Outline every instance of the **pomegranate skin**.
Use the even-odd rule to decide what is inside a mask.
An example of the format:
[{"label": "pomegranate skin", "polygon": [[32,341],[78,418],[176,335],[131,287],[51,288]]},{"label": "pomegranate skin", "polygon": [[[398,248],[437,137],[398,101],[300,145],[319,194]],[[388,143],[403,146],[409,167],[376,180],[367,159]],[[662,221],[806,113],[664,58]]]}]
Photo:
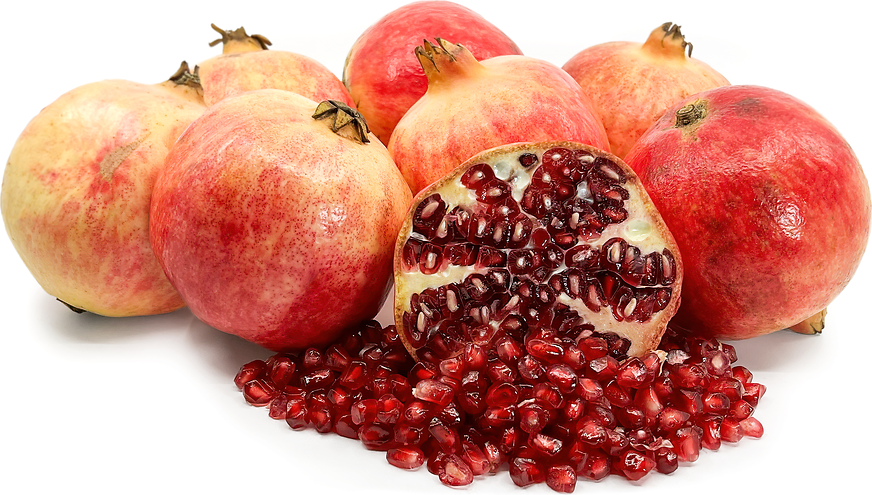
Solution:
[{"label": "pomegranate skin", "polygon": [[427,92],[427,78],[413,50],[425,39],[445,38],[464,45],[479,61],[501,55],[522,55],[521,50],[508,36],[481,16],[468,8],[449,1],[420,1],[408,4],[389,13],[364,31],[351,48],[344,65],[343,80],[374,134],[387,145],[395,126],[412,105]]},{"label": "pomegranate skin", "polygon": [[756,86],[730,86],[702,92],[674,105],[634,146],[625,160],[637,173],[679,244],[685,264],[682,304],[673,322],[683,327],[722,338],[744,339],[788,328],[818,315],[845,287],[856,270],[868,242],[870,227],[870,194],[867,181],[853,151],[836,129],[811,107],[793,97],[775,90]]},{"label": "pomegranate skin", "polygon": [[137,316],[170,312],[184,306],[182,299],[168,281],[151,250],[148,235],[148,219],[152,187],[172,144],[188,125],[205,110],[198,88],[167,82],[152,85],[120,80],[108,80],[84,85],[63,95],[45,108],[27,125],[12,150],[5,171],[0,202],[7,233],[26,266],[44,290],[73,308],[107,316]]},{"label": "pomegranate skin", "polygon": [[307,56],[288,51],[268,50],[269,41],[261,35],[248,36],[243,28],[227,33],[213,25],[213,29],[222,34],[222,38],[212,43],[223,42],[222,54],[199,63],[199,75],[204,93],[204,100],[208,107],[225,98],[258,89],[279,89],[294,92],[315,101],[331,99],[341,101],[354,108],[354,103],[345,86],[329,69],[319,62]]},{"label": "pomegranate skin", "polygon": [[335,339],[343,329],[374,316],[389,292],[392,269],[393,244],[412,197],[383,145],[372,137],[366,145],[331,132],[328,121],[312,119],[317,103],[295,94],[278,90],[257,90],[223,100],[210,108],[184,132],[168,156],[166,168],[156,183],[152,205],[151,240],[156,256],[195,316],[221,331],[234,334],[272,350],[283,351],[323,345]]},{"label": "pomegranate skin", "polygon": [[706,64],[685,54],[686,43],[677,26],[667,23],[652,32],[645,43],[629,42],[609,42],[584,49],[565,63],[562,68],[573,77],[591,99],[596,110],[600,115],[609,138],[612,153],[623,158],[642,134],[672,105],[695,93],[729,84],[726,78]]},{"label": "pomegranate skin", "polygon": [[[430,80],[427,93],[406,113],[396,127],[387,148],[414,193],[443,177],[473,155],[501,145],[526,142],[571,141],[589,145],[608,151],[609,145],[605,130],[589,99],[574,80],[564,71],[548,62],[520,55],[498,56],[478,63],[463,46],[438,39],[439,46],[425,44],[418,56]],[[432,61],[427,59],[427,46],[431,50]]]}]

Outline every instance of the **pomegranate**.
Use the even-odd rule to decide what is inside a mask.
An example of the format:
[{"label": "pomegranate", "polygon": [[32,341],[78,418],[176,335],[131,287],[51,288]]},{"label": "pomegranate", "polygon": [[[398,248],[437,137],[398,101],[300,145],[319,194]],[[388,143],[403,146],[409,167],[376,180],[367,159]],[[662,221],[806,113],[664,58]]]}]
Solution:
[{"label": "pomegranate", "polygon": [[744,339],[794,326],[805,334],[822,329],[824,309],[849,282],[866,248],[870,230],[870,195],[868,183],[853,151],[836,129],[810,106],[780,91],[756,86],[729,86],[699,93],[675,105],[640,139],[627,156],[627,163],[636,171],[676,239],[685,262],[684,299],[674,321],[681,326],[721,338]]},{"label": "pomegranate", "polygon": [[547,62],[523,56],[507,55],[478,62],[466,48],[437,37],[435,45],[429,42],[416,48],[416,54],[429,82],[427,93],[408,111],[397,125],[388,145],[391,154],[414,193],[447,174],[473,155],[493,147],[511,143],[556,140],[578,141],[608,151],[609,144],[603,127],[589,100],[575,81],[559,68]]},{"label": "pomegranate", "polygon": [[343,80],[361,113],[365,116],[373,132],[383,143],[387,144],[395,126],[408,110],[427,91],[427,78],[413,51],[422,39],[446,38],[462,44],[479,60],[505,55],[522,55],[521,51],[512,40],[492,24],[468,8],[449,1],[418,1],[401,7],[391,12],[364,31],[351,48],[344,65]]},{"label": "pomegranate", "polygon": [[464,486],[505,469],[516,486],[544,483],[557,492],[573,492],[579,480],[599,480],[613,473],[635,482],[654,471],[669,475],[683,463],[696,462],[702,449],[718,450],[723,442],[734,443],[745,437],[758,438],[763,434],[762,424],[752,415],[765,389],[744,366],[733,365],[737,359],[734,347],[668,329],[658,351],[617,363],[603,338],[583,337],[578,348],[563,338],[554,348],[567,352],[538,359],[535,341],[487,348],[469,342],[457,357],[437,363],[412,361],[393,325],[383,329],[374,320],[351,328],[327,348],[310,348],[298,353],[281,353],[242,365],[234,380],[249,404],[266,409],[271,418],[285,422],[293,430],[312,428],[321,433],[331,432],[360,441],[367,449],[384,452],[388,463],[404,470],[424,467],[447,486]]},{"label": "pomegranate", "polygon": [[535,357],[548,360],[556,339],[598,336],[609,342],[609,350],[616,359],[642,355],[656,348],[667,323],[678,305],[683,266],[674,240],[633,172],[616,157],[592,147],[575,143],[548,142],[498,147],[478,155],[417,195],[399,235],[395,251],[395,318],[398,334],[415,358],[423,360],[445,359],[462,351],[466,342],[498,347],[501,340],[524,342],[524,335],[534,335]]},{"label": "pomegranate", "polygon": [[592,101],[603,122],[613,154],[623,158],[639,137],[671,106],[690,95],[709,89],[729,85],[727,79],[703,62],[691,58],[692,44],[686,42],[679,26],[668,22],[653,30],[645,43],[625,42],[611,42],[597,45],[583,50],[571,58],[563,67],[579,84]]},{"label": "pomegranate", "polygon": [[325,344],[335,339],[341,330],[375,315],[388,294],[391,281],[393,244],[412,197],[384,146],[368,135],[361,115],[341,102],[329,101],[320,104],[290,92],[266,89],[224,99],[207,110],[181,136],[168,155],[166,168],[155,184],[151,213],[151,242],[160,264],[195,316],[211,326],[274,350],[297,349]]},{"label": "pomegranate", "polygon": [[43,109],[26,127],[12,149],[2,182],[2,214],[8,235],[21,258],[44,290],[78,312],[86,311],[108,316],[129,316],[165,313],[183,307],[183,301],[164,275],[150,248],[148,236],[149,207],[153,185],[170,147],[187,126],[205,110],[197,78],[184,63],[174,77],[157,85],[118,80],[99,81],[73,89]]},{"label": "pomegranate", "polygon": [[354,107],[353,100],[342,82],[322,64],[312,58],[292,52],[267,50],[272,43],[263,35],[248,35],[243,27],[227,32],[213,24],[212,28],[222,35],[209,46],[223,43],[223,54],[204,61],[199,66],[199,73],[204,92],[204,101],[210,106],[225,98],[255,89],[279,89],[293,92],[316,101],[333,99]]}]

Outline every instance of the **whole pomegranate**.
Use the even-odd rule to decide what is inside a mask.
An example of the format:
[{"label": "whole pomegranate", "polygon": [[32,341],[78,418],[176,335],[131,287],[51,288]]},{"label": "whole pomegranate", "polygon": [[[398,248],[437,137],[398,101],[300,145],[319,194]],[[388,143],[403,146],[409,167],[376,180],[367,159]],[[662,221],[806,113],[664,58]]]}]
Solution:
[{"label": "whole pomegranate", "polygon": [[780,91],[756,86],[729,86],[699,93],[675,105],[640,139],[627,156],[627,163],[636,171],[676,239],[685,262],[684,297],[674,321],[681,326],[712,335],[734,339],[748,338],[795,326],[802,332],[821,331],[824,309],[849,282],[866,248],[870,230],[870,194],[868,184],[855,154],[836,129],[810,106]]},{"label": "whole pomegranate", "polygon": [[509,37],[478,14],[466,7],[447,1],[418,1],[403,6],[389,13],[362,33],[349,52],[343,71],[343,79],[360,111],[365,117],[372,131],[383,143],[387,144],[394,128],[404,114],[427,91],[427,78],[413,51],[424,39],[446,38],[463,45],[479,60],[501,55],[521,55],[521,51]]},{"label": "whole pomegranate", "polygon": [[10,153],[3,179],[0,204],[7,233],[26,266],[44,289],[76,311],[86,311],[108,316],[128,316],[167,313],[185,305],[165,276],[152,253],[148,237],[149,210],[153,184],[175,139],[205,110],[199,85],[185,63],[172,78],[156,85],[119,80],[108,80],[84,85],[65,94],[43,109],[26,127]]},{"label": "whole pomegranate", "polygon": [[651,32],[645,43],[627,42],[611,42],[597,45],[583,50],[570,59],[563,67],[579,84],[592,101],[603,122],[613,153],[623,158],[638,138],[671,106],[690,95],[709,89],[729,85],[727,79],[703,62],[691,58],[692,44],[686,42],[678,25],[666,23]]},{"label": "whole pomegranate", "polygon": [[427,92],[406,114],[397,125],[387,147],[414,194],[446,174],[474,155],[493,147],[511,143],[556,140],[575,141],[608,150],[608,140],[599,117],[577,83],[559,68],[545,61],[518,55],[499,56],[480,62],[464,47],[437,37],[436,44],[426,42],[415,51],[429,81]]},{"label": "whole pomegranate", "polygon": [[255,89],[279,89],[294,92],[316,101],[331,99],[341,101],[353,107],[354,103],[343,83],[321,63],[309,57],[292,52],[267,50],[272,43],[262,35],[248,35],[243,27],[228,32],[213,24],[212,28],[221,34],[221,38],[214,41],[209,46],[223,43],[223,54],[199,63],[199,74],[206,104],[210,106],[225,98]]},{"label": "whole pomegranate", "polygon": [[683,269],[677,246],[635,174],[615,156],[583,144],[562,142],[500,146],[477,155],[417,195],[396,242],[394,266],[397,333],[417,359],[444,359],[460,352],[469,341],[486,347],[507,335],[521,342],[527,332],[540,333],[544,343],[557,336],[605,335],[617,357],[640,356],[656,348],[668,322],[678,305]]},{"label": "whole pomegranate", "polygon": [[323,345],[336,338],[341,330],[375,315],[388,294],[391,280],[393,245],[412,196],[383,145],[370,136],[360,115],[342,102],[327,101],[320,104],[294,93],[277,90],[258,90],[227,98],[212,106],[184,132],[168,154],[166,168],[155,185],[151,209],[151,243],[162,267],[195,316],[214,327],[276,351]]}]

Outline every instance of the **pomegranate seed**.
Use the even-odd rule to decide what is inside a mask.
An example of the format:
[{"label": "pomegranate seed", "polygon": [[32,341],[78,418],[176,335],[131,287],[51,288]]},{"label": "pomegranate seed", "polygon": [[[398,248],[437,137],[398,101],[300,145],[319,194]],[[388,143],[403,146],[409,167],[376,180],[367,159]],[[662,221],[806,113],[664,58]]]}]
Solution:
[{"label": "pomegranate seed", "polygon": [[755,417],[749,417],[740,421],[740,426],[745,436],[754,438],[758,438],[762,437],[763,433],[763,427],[761,423]]},{"label": "pomegranate seed", "polygon": [[266,406],[278,393],[278,392],[271,383],[264,379],[255,379],[244,384],[243,389],[243,394],[246,401],[250,404],[256,406]]},{"label": "pomegranate seed", "polygon": [[729,416],[736,419],[740,421],[750,417],[754,410],[754,408],[746,401],[741,399],[731,403],[730,407]]},{"label": "pomegranate seed", "polygon": [[350,410],[351,418],[355,425],[369,424],[375,422],[378,411],[378,401],[374,399],[363,399],[353,404]]},{"label": "pomegranate seed", "polygon": [[717,392],[709,392],[702,396],[704,412],[713,414],[724,415],[730,410],[730,399],[724,394]]},{"label": "pomegranate seed", "polygon": [[542,430],[548,424],[550,417],[549,412],[541,406],[533,402],[522,404],[518,409],[519,415],[519,425],[522,430],[531,434]]},{"label": "pomegranate seed", "polygon": [[387,424],[393,424],[397,422],[401,414],[403,405],[398,399],[391,394],[384,394],[378,401],[376,420],[379,422]]},{"label": "pomegranate seed", "polygon": [[333,409],[328,399],[324,396],[311,396],[307,402],[308,410],[306,418],[309,423],[320,433],[325,433],[329,432],[333,429],[334,421],[334,414]]},{"label": "pomegranate seed", "polygon": [[402,469],[411,470],[419,468],[424,464],[426,457],[421,449],[413,446],[404,446],[386,450],[386,456],[387,460],[390,464]]},{"label": "pomegranate seed", "polygon": [[701,421],[700,426],[702,428],[701,447],[711,450],[718,450],[721,445],[721,424],[724,418],[720,416],[711,416]]},{"label": "pomegranate seed", "polygon": [[620,458],[617,466],[629,480],[639,480],[650,472],[656,465],[654,459],[637,451],[631,449],[626,451]]},{"label": "pomegranate seed", "polygon": [[473,475],[472,471],[460,457],[454,454],[447,454],[443,459],[438,472],[438,477],[443,484],[450,486],[464,486],[473,482]]},{"label": "pomegranate seed", "polygon": [[616,380],[619,385],[626,388],[633,389],[641,387],[650,377],[648,370],[640,359],[636,358],[630,358],[620,365],[617,371]]},{"label": "pomegranate seed", "polygon": [[671,437],[671,441],[675,448],[675,452],[680,460],[686,462],[694,462],[698,459],[701,447],[701,435],[699,431],[692,427],[685,427],[680,429]]},{"label": "pomegranate seed", "polygon": [[546,371],[546,375],[549,381],[555,385],[562,394],[569,394],[575,391],[575,390],[578,385],[578,377],[570,366],[562,363],[558,363],[548,367]]},{"label": "pomegranate seed", "polygon": [[413,396],[421,400],[431,402],[439,406],[444,407],[450,403],[454,395],[454,389],[444,383],[431,379],[424,379],[417,383],[413,391]]},{"label": "pomegranate seed", "polygon": [[743,366],[734,366],[731,373],[732,377],[738,379],[743,384],[747,384],[752,382],[753,376],[750,370]]},{"label": "pomegranate seed", "polygon": [[265,362],[261,360],[254,360],[242,366],[235,377],[234,382],[239,389],[243,389],[244,385],[249,382],[256,379],[263,378],[266,374],[268,368]]},{"label": "pomegranate seed", "polygon": [[668,448],[660,448],[655,452],[656,470],[663,474],[668,474],[674,472],[678,467],[678,457],[672,449]]},{"label": "pomegranate seed", "polygon": [[438,418],[433,418],[429,426],[429,432],[431,437],[437,442],[444,453],[453,453],[457,450],[460,439],[456,431],[455,431],[446,425]]},{"label": "pomegranate seed", "polygon": [[555,465],[548,468],[546,479],[546,485],[556,492],[565,493],[572,493],[575,488],[577,480],[576,470],[568,465]]},{"label": "pomegranate seed", "polygon": [[292,397],[288,399],[287,407],[287,411],[285,415],[285,419],[290,428],[297,430],[305,429],[307,426],[307,415],[308,411],[305,398],[299,397]]},{"label": "pomegranate seed", "polygon": [[721,424],[721,440],[732,443],[737,442],[743,438],[744,434],[743,428],[740,422],[734,418],[728,418],[724,418]]},{"label": "pomegranate seed", "polygon": [[487,456],[481,448],[470,440],[463,440],[461,442],[459,455],[475,476],[486,474],[491,471],[490,461]]},{"label": "pomegranate seed", "polygon": [[611,463],[608,456],[592,453],[585,458],[585,461],[578,471],[578,474],[594,481],[601,480],[610,474],[611,468]]},{"label": "pomegranate seed", "polygon": [[337,419],[334,425],[334,431],[339,435],[347,438],[358,439],[357,425],[353,423],[350,414],[346,414],[337,418]]},{"label": "pomegranate seed", "polygon": [[746,383],[744,387],[745,388],[745,392],[742,397],[742,399],[749,403],[753,407],[757,407],[760,398],[765,394],[766,388],[764,385],[757,383]]},{"label": "pomegranate seed", "polygon": [[607,436],[606,429],[599,423],[593,420],[582,420],[582,423],[578,426],[577,435],[579,441],[591,446],[599,446],[605,443]]},{"label": "pomegranate seed", "polygon": [[543,482],[546,478],[546,474],[541,464],[534,459],[530,458],[517,457],[512,460],[509,465],[510,476],[513,482],[518,486],[522,487]]},{"label": "pomegranate seed", "polygon": [[530,435],[528,442],[530,446],[540,453],[546,455],[544,456],[552,457],[560,453],[563,447],[563,442],[558,438],[552,437],[539,432]]},{"label": "pomegranate seed", "polygon": [[365,447],[370,450],[384,451],[392,447],[393,432],[390,426],[373,423],[367,423],[360,426],[358,430],[358,437]]}]

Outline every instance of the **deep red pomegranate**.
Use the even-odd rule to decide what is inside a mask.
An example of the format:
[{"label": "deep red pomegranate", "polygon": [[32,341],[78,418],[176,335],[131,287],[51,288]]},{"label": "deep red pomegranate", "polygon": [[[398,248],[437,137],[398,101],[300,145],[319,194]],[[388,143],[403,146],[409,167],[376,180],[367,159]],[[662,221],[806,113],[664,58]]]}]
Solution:
[{"label": "deep red pomegranate", "polygon": [[700,60],[691,58],[692,44],[686,42],[678,26],[670,22],[664,24],[652,31],[645,43],[627,42],[608,42],[584,49],[564,64],[563,69],[575,79],[590,98],[601,118],[609,139],[612,153],[623,158],[639,137],[671,106],[692,94],[729,84],[726,78]]},{"label": "deep red pomegranate", "polygon": [[78,312],[86,311],[108,316],[129,316],[167,313],[185,305],[165,276],[151,250],[148,237],[149,208],[153,185],[170,147],[187,126],[205,110],[198,81],[184,62],[178,72],[167,81],[153,85],[113,79],[84,85],[65,94],[43,109],[24,129],[7,160],[0,199],[6,231],[23,261],[44,290]]},{"label": "deep red pomegranate", "polygon": [[365,122],[356,111],[337,101],[317,103],[296,94],[278,90],[256,90],[214,104],[183,133],[168,155],[166,167],[155,185],[151,211],[151,242],[162,267],[195,316],[212,326],[274,350],[300,349],[333,341],[343,329],[375,315],[388,294],[391,280],[393,245],[412,196],[383,145],[367,132]]},{"label": "deep red pomegranate", "polygon": [[521,55],[521,51],[507,35],[478,14],[468,8],[452,2],[427,0],[410,3],[389,13],[364,31],[351,48],[344,65],[343,79],[359,110],[367,120],[373,133],[387,146],[394,128],[404,114],[427,91],[427,77],[413,52],[424,39],[446,38],[463,45],[479,60],[505,55]]},{"label": "deep red pomegranate", "polygon": [[734,443],[745,437],[762,437],[763,427],[752,414],[765,390],[745,367],[733,365],[737,358],[734,347],[668,330],[657,352],[617,363],[603,338],[582,337],[577,348],[565,338],[553,347],[567,352],[539,358],[533,332],[526,344],[518,342],[488,348],[469,343],[457,357],[437,362],[413,362],[392,325],[383,329],[374,320],[352,328],[326,349],[311,348],[296,354],[284,353],[243,365],[234,379],[248,403],[267,409],[269,416],[296,430],[309,428],[360,440],[367,449],[384,452],[388,463],[405,470],[425,467],[448,486],[463,486],[506,469],[513,482],[520,487],[543,482],[559,493],[573,492],[579,480],[599,480],[612,474],[636,481],[655,471],[668,475],[684,463],[696,461],[702,449],[718,450],[722,442]]},{"label": "deep red pomegranate", "polygon": [[416,48],[416,54],[429,82],[427,93],[408,111],[397,125],[387,147],[414,194],[447,174],[474,155],[493,147],[512,143],[557,140],[575,141],[608,150],[608,140],[599,118],[588,99],[575,81],[559,68],[547,62],[523,56],[502,56],[478,62],[466,48],[437,37],[435,45],[429,42]]},{"label": "deep red pomegranate", "polygon": [[849,282],[865,250],[870,232],[870,189],[855,154],[835,128],[810,106],[780,91],[756,86],[734,86],[714,89],[692,96],[674,106],[642,137],[627,156],[627,163],[636,171],[676,239],[685,262],[684,297],[674,323],[697,332],[730,339],[748,338],[790,327],[807,333],[821,330],[825,308]]},{"label": "deep red pomegranate", "polygon": [[279,89],[293,92],[318,102],[330,99],[338,100],[354,108],[353,100],[341,80],[321,63],[304,55],[286,51],[268,50],[272,43],[263,35],[248,35],[243,27],[228,32],[213,24],[212,28],[222,36],[209,45],[223,44],[222,54],[199,63],[199,74],[204,92],[204,101],[210,106],[225,98],[258,89]]}]

